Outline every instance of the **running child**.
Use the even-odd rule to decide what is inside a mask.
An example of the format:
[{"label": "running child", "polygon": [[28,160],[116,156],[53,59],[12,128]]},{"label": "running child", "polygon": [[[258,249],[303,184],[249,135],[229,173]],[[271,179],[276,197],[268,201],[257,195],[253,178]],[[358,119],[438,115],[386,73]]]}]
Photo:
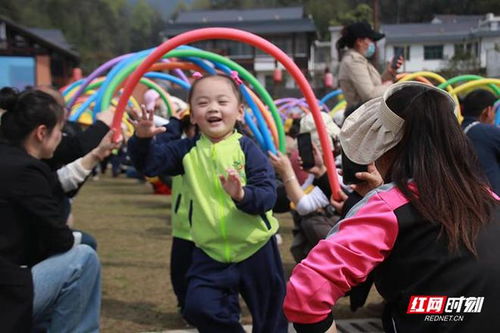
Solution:
[{"label": "running child", "polygon": [[188,272],[188,286],[183,313],[184,317],[201,332],[244,332],[239,320],[240,314],[238,294],[242,295],[252,315],[254,332],[287,332],[287,323],[281,310],[285,289],[282,265],[274,235],[279,226],[271,211],[276,199],[274,172],[265,155],[249,138],[235,131],[235,124],[243,118],[243,104],[237,78],[218,74],[199,78],[193,84],[188,97],[191,113],[191,122],[199,127],[201,133],[194,138],[169,141],[155,140],[154,136],[165,131],[165,127],[156,127],[153,122],[153,114],[143,110],[142,116],[134,121],[136,133],[129,141],[129,152],[135,167],[149,177],[160,174],[183,175],[185,190],[189,192],[188,219],[191,229],[191,235],[196,246],[193,252],[192,265]]}]

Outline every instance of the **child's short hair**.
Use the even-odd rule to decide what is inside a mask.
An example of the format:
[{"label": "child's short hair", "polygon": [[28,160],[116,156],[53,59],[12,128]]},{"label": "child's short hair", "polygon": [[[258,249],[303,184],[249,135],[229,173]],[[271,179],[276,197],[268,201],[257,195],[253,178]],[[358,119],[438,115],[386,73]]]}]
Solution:
[{"label": "child's short hair", "polygon": [[482,114],[481,113],[486,107],[493,106],[497,99],[494,94],[487,90],[483,89],[477,89],[468,94],[464,99],[462,104],[463,108],[462,110],[463,116],[478,117]]},{"label": "child's short hair", "polygon": [[208,78],[219,77],[227,80],[231,85],[239,103],[243,103],[243,99],[242,94],[237,83],[236,83],[234,79],[227,75],[225,74],[218,73],[214,74],[209,74],[201,77],[195,80],[192,84],[188,94],[188,102],[191,106],[191,99],[196,86],[201,81]]}]

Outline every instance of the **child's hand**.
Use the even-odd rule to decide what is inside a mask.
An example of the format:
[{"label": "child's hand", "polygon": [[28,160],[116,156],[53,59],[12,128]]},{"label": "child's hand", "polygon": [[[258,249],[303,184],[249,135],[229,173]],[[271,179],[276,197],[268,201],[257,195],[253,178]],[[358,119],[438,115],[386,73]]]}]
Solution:
[{"label": "child's hand", "polygon": [[156,127],[154,123],[154,110],[146,110],[145,106],[141,104],[141,115],[139,115],[137,111],[133,110],[131,113],[133,118],[131,122],[135,129],[135,135],[140,138],[151,138],[157,134],[165,132],[166,128],[162,126]]},{"label": "child's hand", "polygon": [[228,174],[227,179],[224,175],[220,175],[219,178],[224,189],[235,201],[241,201],[244,197],[244,191],[238,173],[233,169],[228,169],[227,172]]}]

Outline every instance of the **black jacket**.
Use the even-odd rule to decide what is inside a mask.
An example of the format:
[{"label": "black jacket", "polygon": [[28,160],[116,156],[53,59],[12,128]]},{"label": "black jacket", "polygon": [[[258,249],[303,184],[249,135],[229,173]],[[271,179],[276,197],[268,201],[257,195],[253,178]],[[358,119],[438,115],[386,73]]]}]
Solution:
[{"label": "black jacket", "polygon": [[45,163],[27,154],[23,149],[0,143],[0,243],[0,324],[2,332],[16,332],[29,331],[31,325],[33,293],[33,286],[30,267],[54,254],[67,251],[72,247],[74,240],[71,230],[66,226],[61,203],[63,194],[61,187],[55,175]]}]

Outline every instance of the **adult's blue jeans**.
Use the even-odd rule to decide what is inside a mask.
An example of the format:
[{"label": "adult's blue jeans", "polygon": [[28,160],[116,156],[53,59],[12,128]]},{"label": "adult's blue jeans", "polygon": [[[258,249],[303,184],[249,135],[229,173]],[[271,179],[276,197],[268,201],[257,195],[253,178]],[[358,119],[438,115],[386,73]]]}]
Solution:
[{"label": "adult's blue jeans", "polygon": [[33,316],[35,329],[44,329],[48,332],[62,333],[67,332],[99,332],[99,324],[101,294],[100,283],[100,264],[96,252],[90,247],[86,245],[79,245],[66,252],[52,256],[34,266],[32,270],[34,289]]}]

